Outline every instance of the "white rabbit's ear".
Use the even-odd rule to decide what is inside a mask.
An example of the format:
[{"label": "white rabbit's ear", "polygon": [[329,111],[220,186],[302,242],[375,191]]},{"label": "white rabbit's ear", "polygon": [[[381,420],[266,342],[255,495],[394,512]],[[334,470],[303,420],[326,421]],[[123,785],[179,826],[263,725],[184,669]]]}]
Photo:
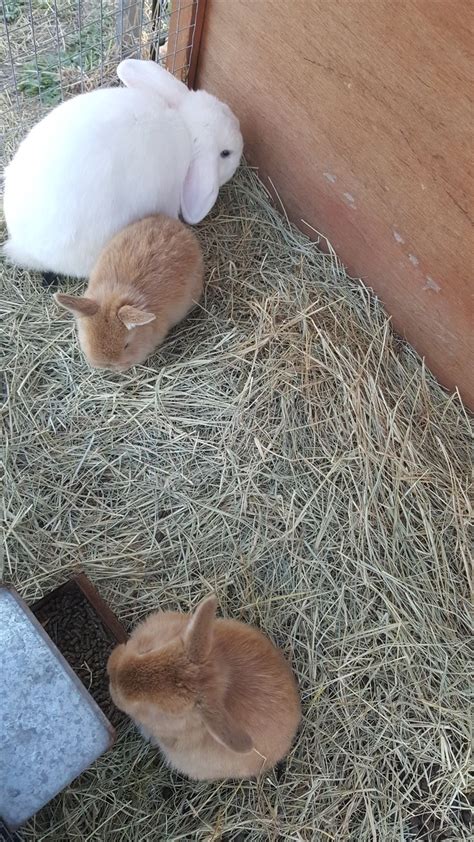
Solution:
[{"label": "white rabbit's ear", "polygon": [[145,325],[155,320],[157,316],[153,313],[147,312],[131,305],[124,305],[118,310],[117,315],[119,319],[125,326],[129,330],[139,326]]},{"label": "white rabbit's ear", "polygon": [[218,169],[215,154],[199,154],[192,160],[184,181],[181,197],[181,212],[183,217],[188,224],[195,224],[201,221],[211,210],[217,198],[219,189],[218,176]]},{"label": "white rabbit's ear", "polygon": [[117,67],[117,74],[119,78],[127,87],[152,91],[160,95],[170,107],[176,107],[180,105],[184,98],[189,92],[185,84],[177,79],[170,73],[152,60],[124,59]]},{"label": "white rabbit's ear", "polygon": [[99,304],[94,300],[89,298],[60,293],[55,293],[54,298],[57,304],[78,316],[93,316],[99,309]]}]

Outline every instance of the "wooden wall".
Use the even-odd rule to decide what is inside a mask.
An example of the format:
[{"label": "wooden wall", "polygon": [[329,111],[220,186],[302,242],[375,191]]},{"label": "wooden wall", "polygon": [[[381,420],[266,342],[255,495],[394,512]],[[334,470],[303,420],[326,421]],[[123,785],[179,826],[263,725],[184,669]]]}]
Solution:
[{"label": "wooden wall", "polygon": [[351,273],[361,277],[381,296],[397,328],[426,359],[439,381],[451,389],[457,385],[467,403],[474,407],[473,152],[473,9],[470,0],[293,0],[289,3],[272,0],[207,0],[196,83],[228,101],[240,118],[250,162],[259,166],[263,181],[270,175],[292,219],[309,233],[302,219],[327,236]]}]

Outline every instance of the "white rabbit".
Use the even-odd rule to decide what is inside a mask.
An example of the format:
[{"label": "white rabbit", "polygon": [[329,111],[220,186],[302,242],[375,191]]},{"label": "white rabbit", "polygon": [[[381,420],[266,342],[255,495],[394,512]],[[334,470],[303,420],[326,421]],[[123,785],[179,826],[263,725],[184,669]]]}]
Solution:
[{"label": "white rabbit", "polygon": [[230,179],[238,166],[243,146],[238,120],[227,106],[206,91],[189,91],[186,86],[154,62],[128,59],[118,65],[117,74],[127,88],[107,88],[83,94],[61,104],[33,128],[21,144],[5,173],[4,210],[9,236],[3,251],[10,261],[26,268],[80,277],[88,277],[104,245],[123,227],[148,215],[161,213],[177,218],[180,212],[188,223],[195,224],[205,217],[215,203],[220,186]]}]

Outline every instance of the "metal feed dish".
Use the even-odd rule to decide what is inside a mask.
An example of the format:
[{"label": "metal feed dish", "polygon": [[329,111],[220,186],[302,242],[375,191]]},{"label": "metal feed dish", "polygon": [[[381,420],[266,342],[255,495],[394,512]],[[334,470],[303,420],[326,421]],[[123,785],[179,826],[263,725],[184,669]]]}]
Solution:
[{"label": "metal feed dish", "polygon": [[12,589],[0,586],[0,671],[2,682],[2,692],[0,704],[0,815],[11,830],[23,823],[87,768],[114,743],[115,732],[105,716],[79,680],[26,605]]},{"label": "metal feed dish", "polygon": [[77,676],[111,723],[115,727],[124,720],[125,715],[115,707],[109,693],[109,684],[106,667],[109,656],[117,644],[127,642],[127,633],[85,574],[79,573],[65,583],[51,591],[30,606],[31,610],[57,648],[65,658]]}]

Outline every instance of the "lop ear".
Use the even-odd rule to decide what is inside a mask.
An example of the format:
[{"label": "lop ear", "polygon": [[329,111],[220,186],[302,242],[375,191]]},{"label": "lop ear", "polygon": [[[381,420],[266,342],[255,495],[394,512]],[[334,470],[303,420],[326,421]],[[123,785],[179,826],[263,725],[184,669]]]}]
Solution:
[{"label": "lop ear", "polygon": [[181,197],[181,212],[187,224],[195,224],[201,221],[211,210],[217,198],[219,189],[217,161],[215,155],[211,153],[203,154],[198,153],[196,157],[192,160],[184,181]]},{"label": "lop ear", "polygon": [[232,718],[225,709],[223,703],[218,703],[209,707],[206,705],[201,708],[201,714],[205,725],[210,734],[220,743],[229,749],[237,753],[249,753],[253,748],[253,742],[249,734],[237,723]]},{"label": "lop ear", "polygon": [[155,314],[145,311],[133,306],[125,305],[118,310],[117,314],[119,319],[125,326],[129,330],[130,330],[136,327],[145,325],[155,320],[156,318]]},{"label": "lop ear", "polygon": [[58,305],[79,316],[93,316],[99,309],[99,304],[94,300],[89,298],[60,293],[54,293],[54,299]]},{"label": "lop ear", "polygon": [[217,607],[217,600],[215,595],[211,595],[200,603],[188,623],[185,634],[185,647],[189,660],[193,663],[201,663],[207,658],[210,653],[212,642],[213,625],[215,620],[215,615]]},{"label": "lop ear", "polygon": [[160,95],[170,107],[178,107],[189,92],[185,84],[177,79],[169,72],[152,60],[125,59],[117,66],[117,74],[119,78],[127,87],[151,91]]}]

